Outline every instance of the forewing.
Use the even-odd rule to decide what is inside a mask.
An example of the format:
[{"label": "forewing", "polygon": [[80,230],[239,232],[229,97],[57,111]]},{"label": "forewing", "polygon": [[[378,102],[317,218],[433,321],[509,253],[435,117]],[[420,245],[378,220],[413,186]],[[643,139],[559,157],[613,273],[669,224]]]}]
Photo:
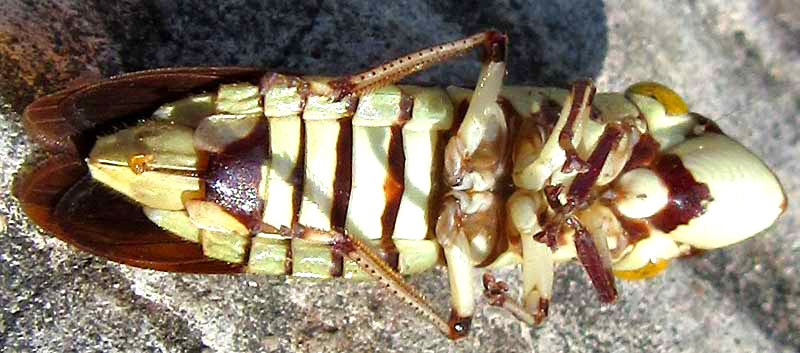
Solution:
[{"label": "forewing", "polygon": [[123,75],[69,89],[38,99],[25,109],[24,124],[29,134],[52,154],[49,159],[30,170],[21,172],[15,183],[14,194],[20,201],[24,210],[35,223],[60,239],[90,253],[129,265],[163,271],[197,273],[233,273],[242,271],[243,267],[204,257],[200,244],[185,241],[159,228],[147,220],[140,207],[126,198],[93,181],[83,160],[93,142],[92,130],[103,125],[110,125],[130,117],[145,118],[160,105],[191,93],[214,89],[220,83],[239,81],[256,81],[264,74],[263,70],[244,68],[213,68],[183,68],[152,70]]},{"label": "forewing", "polygon": [[151,70],[121,75],[104,80],[67,89],[38,99],[28,106],[23,115],[23,122],[29,135],[50,151],[77,153],[79,147],[84,147],[86,141],[74,141],[79,135],[98,126],[120,119],[146,117],[161,104],[175,100],[190,93],[215,88],[219,83],[238,81],[257,81],[266,71],[258,69],[231,67],[202,67],[200,68],[175,68]]}]

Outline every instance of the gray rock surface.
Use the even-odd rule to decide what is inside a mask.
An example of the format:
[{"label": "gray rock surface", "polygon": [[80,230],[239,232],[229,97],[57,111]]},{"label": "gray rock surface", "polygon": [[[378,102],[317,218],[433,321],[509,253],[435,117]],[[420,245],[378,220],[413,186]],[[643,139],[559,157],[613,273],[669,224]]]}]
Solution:
[{"label": "gray rock surface", "polygon": [[[800,41],[800,9],[790,0],[640,2],[579,0],[558,5],[539,2],[503,1],[491,6],[432,1],[391,3],[312,1],[263,2],[259,1],[139,1],[102,2],[5,0],[0,6],[0,89],[3,111],[0,121],[0,214],[7,226],[0,228],[0,342],[4,352],[369,352],[373,351],[458,352],[712,352],[753,351],[798,352],[800,343],[800,212],[794,203],[800,198]],[[206,276],[157,273],[116,264],[78,251],[46,235],[25,219],[9,188],[21,164],[41,156],[21,130],[19,111],[35,96],[52,91],[72,78],[166,66],[223,64],[260,66],[307,73],[345,74],[416,49],[492,27],[510,32],[509,81],[514,83],[563,85],[575,78],[592,77],[601,90],[620,90],[639,80],[659,80],[684,95],[692,109],[716,120],[722,129],[764,158],[783,181],[791,206],[775,226],[757,237],[698,258],[678,261],[663,275],[649,281],[619,282],[621,295],[618,305],[601,306],[578,265],[559,267],[550,320],[538,330],[522,325],[505,313],[480,303],[471,337],[454,343],[439,335],[432,326],[372,284],[251,276]],[[477,63],[472,57],[446,64],[410,79],[414,82],[469,85],[477,78]],[[443,309],[448,303],[446,273],[438,269],[410,280]],[[500,273],[500,277],[517,284],[514,268]]]}]

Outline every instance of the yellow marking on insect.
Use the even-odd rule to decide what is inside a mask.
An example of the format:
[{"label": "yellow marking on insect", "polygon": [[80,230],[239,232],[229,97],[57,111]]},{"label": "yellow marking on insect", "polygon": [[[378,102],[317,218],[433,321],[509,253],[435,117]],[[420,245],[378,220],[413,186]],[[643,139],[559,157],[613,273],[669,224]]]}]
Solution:
[{"label": "yellow marking on insect", "polygon": [[641,82],[633,85],[628,88],[626,93],[632,93],[651,97],[655,99],[664,106],[667,115],[683,115],[688,113],[688,106],[682,98],[673,90],[659,83],[653,82]]},{"label": "yellow marking on insect", "polygon": [[154,157],[150,154],[133,154],[128,160],[128,165],[131,169],[136,175],[140,175],[146,171],[150,170],[148,164],[153,161]]},{"label": "yellow marking on insect", "polygon": [[613,271],[614,275],[619,278],[626,280],[638,280],[650,278],[654,277],[659,274],[669,266],[670,260],[658,260],[655,262],[650,262],[643,267],[635,270],[621,271]]}]

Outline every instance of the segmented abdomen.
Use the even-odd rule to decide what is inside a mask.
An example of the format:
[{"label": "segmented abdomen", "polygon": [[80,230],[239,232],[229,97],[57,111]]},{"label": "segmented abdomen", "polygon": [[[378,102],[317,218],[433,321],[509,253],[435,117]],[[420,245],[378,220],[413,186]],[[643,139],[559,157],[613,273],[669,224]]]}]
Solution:
[{"label": "segmented abdomen", "polygon": [[[351,96],[335,99],[325,79],[288,77],[276,74],[266,76],[259,86],[247,83],[224,85],[217,92],[191,97],[162,106],[154,115],[155,120],[193,127],[192,140],[201,187],[180,192],[170,189],[174,203],[183,204],[188,212],[177,210],[169,211],[144,203],[146,215],[158,225],[189,240],[202,243],[204,252],[209,257],[246,265],[249,272],[317,277],[365,277],[358,267],[330,249],[337,232],[345,232],[370,241],[390,265],[404,274],[419,272],[438,264],[440,252],[433,230],[444,190],[441,173],[444,146],[463,118],[471,91],[455,87],[447,89],[412,86],[387,86],[358,98]],[[568,92],[562,89],[518,87],[504,90],[502,99],[507,118],[557,120],[557,109],[549,110],[548,105],[558,106]],[[504,233],[500,235],[495,253],[483,264],[490,264],[510,247]],[[108,184],[99,173],[92,171],[95,178]],[[133,135],[152,135],[156,133],[139,131]],[[133,157],[126,162],[133,169]],[[105,144],[102,137],[97,146]]]},{"label": "segmented abdomen", "polygon": [[[314,265],[297,257],[292,249],[293,260],[291,274],[328,277],[344,275],[357,270],[339,254],[333,253],[326,244],[333,240],[332,232],[347,232],[362,239],[369,239],[383,254],[389,265],[406,273],[424,270],[438,261],[438,246],[430,238],[430,226],[435,203],[433,185],[436,180],[441,152],[437,146],[453,117],[452,105],[442,89],[388,86],[362,97],[359,101],[349,97],[336,101],[314,92],[314,83],[273,77],[264,88],[264,113],[269,124],[271,157],[266,186],[262,231],[254,240],[254,245],[290,241],[293,247],[315,244],[318,252]],[[250,267],[261,265],[250,253]]]},{"label": "segmented abdomen", "polygon": [[[262,221],[256,236],[252,238],[248,263],[250,271],[320,277],[351,276],[359,271],[356,266],[329,248],[337,232],[346,232],[355,237],[370,240],[389,265],[405,274],[423,271],[439,262],[440,250],[434,235],[434,229],[445,189],[442,174],[444,146],[463,118],[471,91],[454,87],[447,89],[403,85],[382,87],[357,99],[350,96],[335,100],[324,80],[293,78],[275,75],[262,81],[263,105],[269,132],[270,156],[264,169],[261,197],[265,202]],[[528,89],[503,98],[511,103],[505,105],[509,119],[520,116],[515,107],[524,109],[534,101],[551,100],[548,95],[561,89]],[[506,250],[509,246],[506,238],[502,234],[497,249]],[[281,252],[287,260],[283,269],[279,265]]]},{"label": "segmented abdomen", "polygon": [[391,266],[405,274],[419,272],[438,263],[440,250],[432,235],[432,225],[435,220],[443,145],[454,118],[453,104],[444,89],[410,86],[388,86],[358,98],[350,96],[334,100],[324,80],[273,75],[264,78],[260,87],[244,83],[224,86],[210,101],[214,115],[197,120],[178,116],[185,104],[196,105],[198,100],[189,98],[166,105],[156,112],[155,117],[195,125],[193,146],[201,152],[199,160],[203,199],[184,202],[188,213],[145,208],[157,224],[180,235],[178,230],[167,228],[166,215],[173,219],[185,214],[185,224],[199,225],[199,236],[190,240],[202,242],[206,255],[234,263],[246,264],[250,272],[318,277],[363,276],[356,266],[330,249],[337,233],[345,232],[369,241]]}]

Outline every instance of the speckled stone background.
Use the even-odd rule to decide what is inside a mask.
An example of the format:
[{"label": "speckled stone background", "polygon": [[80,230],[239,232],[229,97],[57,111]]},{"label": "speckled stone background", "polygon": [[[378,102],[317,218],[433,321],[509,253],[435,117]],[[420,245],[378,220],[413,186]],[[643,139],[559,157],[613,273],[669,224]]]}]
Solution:
[{"label": "speckled stone background", "polygon": [[[800,348],[800,212],[796,206],[800,190],[800,8],[794,0],[698,1],[645,2],[641,1],[502,1],[488,7],[477,1],[390,2],[266,1],[86,1],[3,0],[0,4],[0,163],[0,215],[0,345],[4,352],[462,352],[751,352],[756,351],[797,352]],[[574,78],[592,77],[601,90],[621,90],[638,80],[658,80],[681,92],[694,110],[714,118],[724,130],[763,157],[783,181],[791,206],[775,226],[757,237],[731,247],[675,263],[666,274],[650,281],[619,283],[622,295],[617,305],[599,306],[582,270],[576,264],[559,267],[550,321],[538,330],[522,325],[504,313],[480,303],[471,337],[455,343],[446,340],[431,325],[371,284],[252,276],[201,276],[158,273],[115,264],[80,252],[48,236],[27,221],[9,190],[19,166],[42,157],[21,131],[20,112],[34,97],[56,90],[69,81],[163,66],[226,64],[259,66],[306,73],[345,74],[412,50],[492,27],[507,31],[511,37],[509,82],[564,85]],[[478,64],[472,57],[446,64],[410,79],[415,82],[470,85],[477,76]],[[448,300],[445,272],[435,270],[410,280],[444,310]],[[516,272],[509,268],[499,275],[517,284]]]}]

